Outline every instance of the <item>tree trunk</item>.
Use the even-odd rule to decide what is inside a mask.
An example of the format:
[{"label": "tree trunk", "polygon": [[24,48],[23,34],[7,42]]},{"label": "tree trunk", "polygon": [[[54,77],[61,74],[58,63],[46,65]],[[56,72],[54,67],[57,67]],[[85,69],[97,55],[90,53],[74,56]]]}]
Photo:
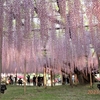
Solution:
[{"label": "tree trunk", "polygon": [[77,75],[77,79],[78,77],[79,84],[85,84],[85,81],[83,77],[82,73],[78,74]]},{"label": "tree trunk", "polygon": [[72,73],[70,72],[69,76],[71,76],[69,78],[70,86],[73,87],[72,77]]},{"label": "tree trunk", "polygon": [[87,75],[83,73],[80,71],[79,73],[79,71],[75,74],[77,74],[77,77],[79,84],[83,85],[84,84],[90,84],[92,86],[93,83],[95,79],[95,77],[92,73],[88,74]]}]

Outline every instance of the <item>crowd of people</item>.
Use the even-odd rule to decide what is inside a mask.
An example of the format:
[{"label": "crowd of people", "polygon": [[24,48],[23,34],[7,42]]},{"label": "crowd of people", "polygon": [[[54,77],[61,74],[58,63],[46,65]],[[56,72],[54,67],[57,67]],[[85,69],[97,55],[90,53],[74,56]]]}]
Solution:
[{"label": "crowd of people", "polygon": [[[24,77],[19,77],[16,75],[12,76],[14,75],[9,75],[8,78],[8,84],[12,84],[23,85],[24,83],[25,81],[27,86],[28,85],[39,86],[43,86],[44,84],[44,80],[43,76],[38,75],[38,76],[30,74],[27,74],[26,77],[26,81],[24,79]],[[55,78],[54,83],[58,83],[59,84],[60,82],[60,85],[63,81],[63,84],[69,84],[69,76],[66,77],[63,75],[62,81],[60,77],[59,78]],[[74,84],[75,77],[74,79],[74,74],[72,77],[72,81]],[[49,80],[50,80],[50,79],[49,78]]]},{"label": "crowd of people", "polygon": [[[43,77],[39,76],[41,75],[37,76],[33,75],[33,78],[31,74],[31,78],[29,74],[27,74],[26,79],[26,84],[28,85],[32,84],[34,86],[38,85],[36,86],[42,86],[43,84]],[[21,78],[17,77],[17,74],[15,77],[12,75],[11,75],[7,77],[7,84],[17,84],[21,85],[24,84],[25,81],[24,78]]]}]

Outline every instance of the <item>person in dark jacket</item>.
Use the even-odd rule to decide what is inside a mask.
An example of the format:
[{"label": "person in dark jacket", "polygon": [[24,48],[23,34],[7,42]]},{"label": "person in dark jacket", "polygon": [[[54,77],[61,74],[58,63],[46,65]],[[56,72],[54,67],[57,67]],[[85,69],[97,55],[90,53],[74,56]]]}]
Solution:
[{"label": "person in dark jacket", "polygon": [[33,79],[33,86],[36,86],[36,76],[34,74]]},{"label": "person in dark jacket", "polygon": [[28,73],[27,78],[27,83],[30,84],[30,75]]}]

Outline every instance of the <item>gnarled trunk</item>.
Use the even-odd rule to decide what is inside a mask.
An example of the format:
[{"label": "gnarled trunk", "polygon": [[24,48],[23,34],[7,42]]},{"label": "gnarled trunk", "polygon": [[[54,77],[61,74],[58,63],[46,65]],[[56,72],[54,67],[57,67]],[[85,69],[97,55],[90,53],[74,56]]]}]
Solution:
[{"label": "gnarled trunk", "polygon": [[[93,73],[89,74],[82,73],[81,71],[78,71],[76,72],[79,84],[83,85],[84,84],[88,84],[92,85],[94,83],[95,79],[95,75]],[[90,76],[91,76],[91,77],[90,78]]]}]

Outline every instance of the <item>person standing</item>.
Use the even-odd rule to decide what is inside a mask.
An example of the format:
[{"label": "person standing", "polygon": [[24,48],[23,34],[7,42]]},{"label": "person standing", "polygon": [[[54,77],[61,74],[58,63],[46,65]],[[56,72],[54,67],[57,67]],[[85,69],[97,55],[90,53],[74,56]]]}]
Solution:
[{"label": "person standing", "polygon": [[17,75],[15,75],[15,85],[17,82]]},{"label": "person standing", "polygon": [[27,83],[30,84],[30,75],[28,73],[27,78]]},{"label": "person standing", "polygon": [[36,86],[36,76],[34,74],[33,79],[33,86]]}]

